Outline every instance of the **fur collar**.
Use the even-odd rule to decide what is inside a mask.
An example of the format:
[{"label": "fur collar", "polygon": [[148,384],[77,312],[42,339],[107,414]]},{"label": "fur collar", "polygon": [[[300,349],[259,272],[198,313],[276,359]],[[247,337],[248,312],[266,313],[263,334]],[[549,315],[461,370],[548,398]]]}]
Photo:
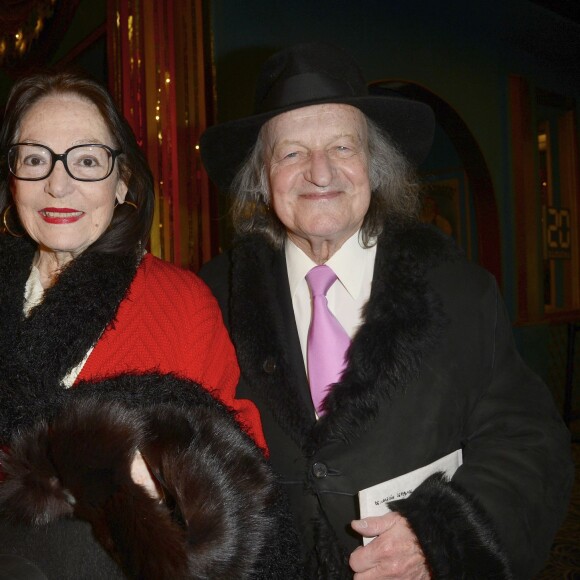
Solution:
[{"label": "fur collar", "polygon": [[[297,336],[293,319],[283,312],[290,300],[283,253],[271,250],[260,236],[245,237],[233,250],[231,310],[231,332],[245,378],[267,403],[277,422],[309,453],[333,438],[349,443],[376,418],[381,404],[417,376],[423,357],[435,343],[446,321],[439,298],[428,283],[427,272],[441,262],[457,258],[460,254],[450,239],[431,227],[418,224],[406,228],[388,222],[379,240],[371,296],[364,313],[364,323],[353,340],[348,357],[349,362],[341,382],[336,385],[326,400],[327,414],[314,424],[311,411],[301,398],[299,385],[304,379],[289,359],[287,343]],[[276,372],[264,373],[266,361],[276,361]]]},{"label": "fur collar", "polygon": [[80,362],[108,325],[114,323],[115,314],[135,275],[139,260],[135,254],[123,255],[84,253],[69,264],[61,273],[56,284],[47,291],[43,302],[33,309],[27,319],[22,312],[25,286],[37,246],[28,239],[0,236],[0,321],[0,375],[7,386],[0,389],[0,441],[9,438],[11,432],[22,423],[29,423],[43,413],[43,407],[62,390],[60,382],[67,372]]}]

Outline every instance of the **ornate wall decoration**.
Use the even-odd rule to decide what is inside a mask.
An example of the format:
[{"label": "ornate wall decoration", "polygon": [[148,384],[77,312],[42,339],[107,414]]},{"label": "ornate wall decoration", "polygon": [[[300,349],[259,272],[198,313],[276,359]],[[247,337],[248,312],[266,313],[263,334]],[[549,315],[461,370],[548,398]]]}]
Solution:
[{"label": "ornate wall decoration", "polygon": [[3,0],[0,4],[0,65],[6,71],[19,73],[30,67],[45,64],[56,49],[76,10],[80,0]]}]

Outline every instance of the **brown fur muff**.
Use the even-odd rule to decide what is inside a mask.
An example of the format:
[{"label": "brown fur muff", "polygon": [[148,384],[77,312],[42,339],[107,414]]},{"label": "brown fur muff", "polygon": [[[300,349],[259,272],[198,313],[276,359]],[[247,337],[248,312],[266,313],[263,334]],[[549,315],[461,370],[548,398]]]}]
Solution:
[{"label": "brown fur muff", "polygon": [[[213,578],[262,578],[260,556],[272,531],[279,523],[276,506],[280,499],[273,475],[261,453],[249,438],[238,428],[229,412],[194,384],[187,385],[197,390],[198,406],[187,406],[171,401],[147,404],[149,389],[164,377],[125,376],[98,384],[88,384],[76,389],[50,422],[42,421],[12,441],[9,451],[0,458],[7,479],[0,487],[0,512],[3,517],[37,526],[50,523],[64,517],[75,517],[89,522],[98,541],[115,560],[127,577],[148,579]],[[162,500],[154,499],[131,479],[130,465],[138,448],[162,489]],[[137,406],[130,389],[142,392]],[[119,382],[130,388],[119,395]],[[140,377],[146,388],[140,389],[138,384]]]}]

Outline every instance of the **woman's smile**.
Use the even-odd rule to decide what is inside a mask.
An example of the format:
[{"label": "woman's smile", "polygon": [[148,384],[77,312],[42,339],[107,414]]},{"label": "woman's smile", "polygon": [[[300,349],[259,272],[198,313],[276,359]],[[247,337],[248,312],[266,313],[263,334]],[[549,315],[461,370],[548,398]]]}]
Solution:
[{"label": "woman's smile", "polygon": [[39,211],[39,213],[42,218],[46,223],[58,225],[59,224],[67,224],[76,222],[84,216],[84,212],[67,208],[45,208]]}]

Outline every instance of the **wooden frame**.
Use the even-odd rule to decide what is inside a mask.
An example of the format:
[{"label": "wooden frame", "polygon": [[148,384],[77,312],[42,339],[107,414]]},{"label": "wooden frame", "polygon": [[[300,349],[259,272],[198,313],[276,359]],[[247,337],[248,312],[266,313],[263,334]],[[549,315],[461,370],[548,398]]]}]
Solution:
[{"label": "wooden frame", "polygon": [[428,176],[423,179],[423,208],[421,220],[426,223],[431,223],[455,239],[459,247],[463,249],[470,260],[473,256],[471,217],[472,209],[469,197],[469,189],[466,176],[464,171],[459,170],[441,174]]}]

